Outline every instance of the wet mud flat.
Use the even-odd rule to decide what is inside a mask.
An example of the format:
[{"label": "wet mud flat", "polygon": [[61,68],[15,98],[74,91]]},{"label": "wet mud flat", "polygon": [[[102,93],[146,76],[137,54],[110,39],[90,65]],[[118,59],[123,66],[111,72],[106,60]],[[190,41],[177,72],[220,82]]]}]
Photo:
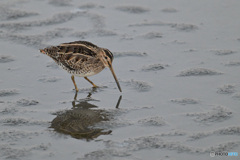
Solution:
[{"label": "wet mud flat", "polygon": [[[177,159],[212,159],[209,152],[240,152],[240,127],[239,122],[240,86],[239,82],[240,60],[239,54],[240,48],[240,36],[238,35],[240,23],[237,19],[240,11],[238,1],[193,1],[181,0],[155,2],[157,1],[124,1],[113,3],[107,0],[101,1],[53,0],[38,0],[34,1],[22,0],[1,0],[0,5],[0,141],[0,159],[74,159],[78,160],[107,159],[130,159],[143,160],[151,158],[168,160]],[[40,53],[38,49],[67,42],[82,40],[89,41],[101,47],[108,48],[114,55],[113,66],[123,91],[120,93],[108,68],[97,75],[88,78],[100,87],[94,89],[82,78],[74,78],[80,91],[76,94],[69,74],[58,66],[48,57]],[[221,160],[230,157],[216,157]],[[230,158],[238,160],[239,156]]]}]

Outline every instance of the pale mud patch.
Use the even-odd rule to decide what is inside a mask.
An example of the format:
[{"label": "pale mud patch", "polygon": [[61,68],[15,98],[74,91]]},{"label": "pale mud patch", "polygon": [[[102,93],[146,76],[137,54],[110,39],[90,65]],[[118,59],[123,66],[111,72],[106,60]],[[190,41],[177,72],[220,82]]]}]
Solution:
[{"label": "pale mud patch", "polygon": [[149,91],[152,87],[152,85],[150,83],[142,81],[137,81],[139,80],[130,79],[132,80],[129,80],[121,81],[128,86],[134,87],[132,88],[136,90],[138,91],[141,92]]},{"label": "pale mud patch", "polygon": [[214,135],[236,135],[240,136],[240,126],[231,126],[229,127],[225,127],[220,129],[212,130],[214,131],[200,132],[194,133],[189,136],[190,140],[196,140],[200,139]]},{"label": "pale mud patch", "polygon": [[200,100],[196,99],[188,98],[176,98],[178,99],[174,99],[170,100],[171,102],[181,104],[183,105],[188,104],[196,104],[200,103]]},{"label": "pale mud patch", "polygon": [[155,117],[149,117],[142,119],[141,119],[137,122],[143,125],[150,126],[162,126],[167,124],[165,120],[161,117],[157,116],[153,116]]},{"label": "pale mud patch", "polygon": [[145,66],[140,70],[145,71],[156,71],[161,70],[165,68],[165,66],[169,66],[168,65],[160,64],[150,64],[152,65]]},{"label": "pale mud patch", "polygon": [[211,52],[213,52],[217,55],[229,55],[235,53],[237,53],[237,51],[231,50],[211,50]]},{"label": "pale mud patch", "polygon": [[18,105],[25,106],[37,105],[39,102],[39,101],[26,98],[21,98],[23,99],[20,99],[16,102]]},{"label": "pale mud patch", "polygon": [[145,52],[133,51],[129,51],[127,52],[113,52],[114,57],[121,57],[130,56],[143,57],[149,55]]},{"label": "pale mud patch", "polygon": [[0,90],[0,97],[7,96],[14,95],[19,93],[19,90],[15,89],[7,89],[3,90]]},{"label": "pale mud patch", "polygon": [[224,121],[232,117],[232,110],[231,112],[228,108],[221,106],[217,106],[213,108],[212,111],[205,112],[199,113],[187,113],[184,115],[188,116],[192,116],[197,117],[193,119],[197,122],[203,123],[220,122]]},{"label": "pale mud patch", "polygon": [[235,92],[236,85],[234,84],[224,84],[226,85],[219,86],[217,89],[217,93],[224,94],[230,94]]},{"label": "pale mud patch", "polygon": [[141,13],[145,13],[150,11],[150,9],[145,7],[139,6],[117,6],[116,9],[124,12],[137,14]]},{"label": "pale mud patch", "polygon": [[211,69],[203,68],[189,68],[191,69],[187,69],[185,70],[180,72],[177,76],[196,76],[211,75],[218,75],[223,74],[222,72]]},{"label": "pale mud patch", "polygon": [[0,55],[0,63],[5,63],[10,62],[15,60],[15,58],[13,56],[9,55]]}]

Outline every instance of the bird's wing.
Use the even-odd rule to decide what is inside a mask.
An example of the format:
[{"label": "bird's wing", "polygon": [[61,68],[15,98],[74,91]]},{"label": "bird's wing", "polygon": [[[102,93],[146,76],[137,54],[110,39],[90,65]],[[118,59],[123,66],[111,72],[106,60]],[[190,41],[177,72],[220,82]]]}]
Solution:
[{"label": "bird's wing", "polygon": [[54,46],[46,48],[42,50],[39,51],[51,57],[54,61],[60,65],[62,65],[70,70],[81,70],[87,66],[91,64],[97,64],[102,63],[100,59],[96,57],[98,47],[95,45],[89,42],[84,41],[80,41],[76,42],[64,43],[58,46]]}]

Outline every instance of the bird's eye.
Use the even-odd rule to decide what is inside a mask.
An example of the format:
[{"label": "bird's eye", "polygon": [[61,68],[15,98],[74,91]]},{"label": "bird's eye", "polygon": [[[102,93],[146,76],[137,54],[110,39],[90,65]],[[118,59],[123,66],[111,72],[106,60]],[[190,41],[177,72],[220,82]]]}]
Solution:
[{"label": "bird's eye", "polygon": [[107,57],[104,58],[107,59]]}]

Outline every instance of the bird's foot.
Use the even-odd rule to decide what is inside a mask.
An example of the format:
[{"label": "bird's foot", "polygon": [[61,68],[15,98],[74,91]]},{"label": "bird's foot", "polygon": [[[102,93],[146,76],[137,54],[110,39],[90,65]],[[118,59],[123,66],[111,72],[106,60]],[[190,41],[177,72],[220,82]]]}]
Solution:
[{"label": "bird's foot", "polygon": [[100,86],[98,86],[94,84],[93,83],[93,88],[98,88]]}]

